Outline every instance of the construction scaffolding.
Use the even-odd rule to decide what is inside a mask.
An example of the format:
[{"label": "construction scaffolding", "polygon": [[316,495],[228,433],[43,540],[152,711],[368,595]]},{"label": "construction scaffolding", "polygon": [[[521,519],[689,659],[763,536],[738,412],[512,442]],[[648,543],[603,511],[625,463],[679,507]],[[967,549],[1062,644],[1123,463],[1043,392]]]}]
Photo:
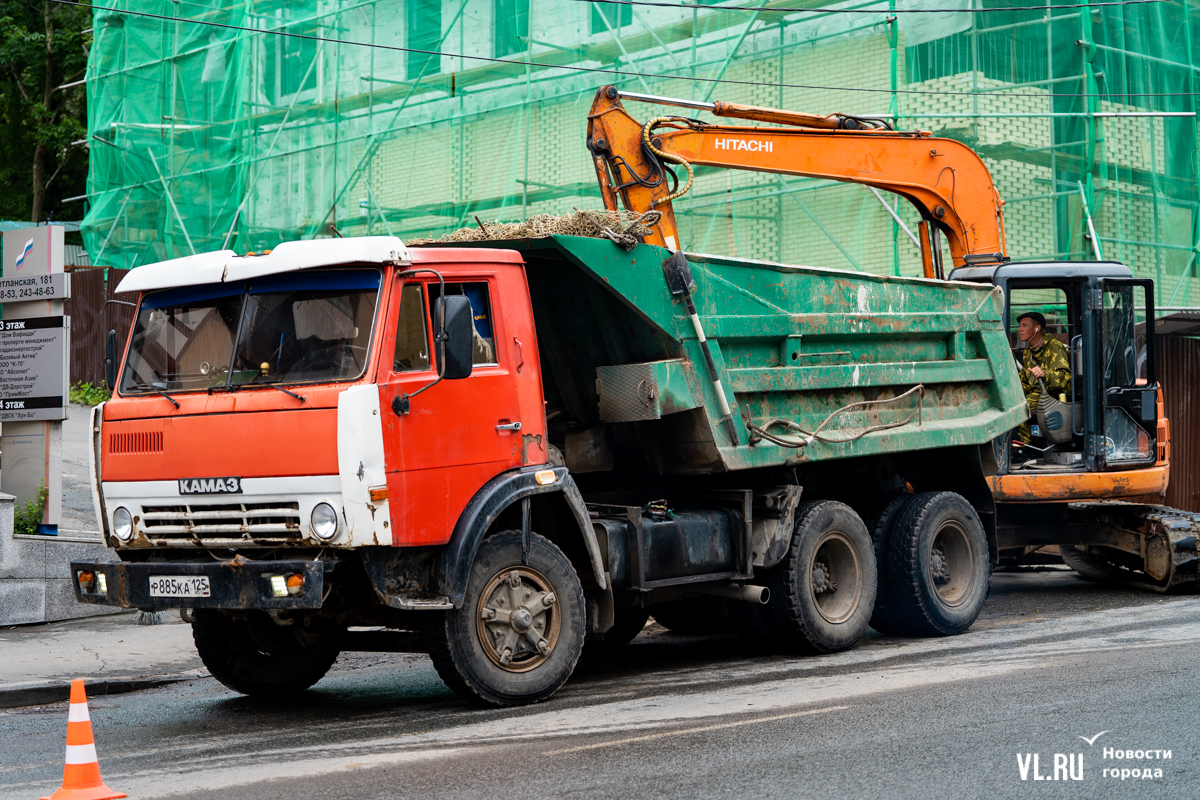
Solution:
[{"label": "construction scaffolding", "polygon": [[[989,0],[753,1],[746,5],[695,3],[677,7],[579,0],[331,0],[212,2],[122,0],[114,10],[97,10],[88,74],[90,171],[84,236],[93,264],[123,267],[219,248],[259,252],[285,240],[387,232],[406,238],[437,236],[466,224],[600,206],[585,139],[586,113],[596,88],[608,82],[635,91],[700,100],[720,99],[811,112],[886,116],[899,128],[928,130],[969,143],[984,156],[1005,199],[1009,250],[1013,258],[1117,258],[1158,283],[1162,307],[1199,307],[1200,173],[1197,168],[1197,53],[1191,29],[1200,18],[1186,1],[1055,5],[1011,11]],[[919,273],[915,212],[905,203],[857,184],[699,169],[694,191],[676,203],[685,249],[892,274]],[[648,118],[661,112],[631,103],[630,111]]]}]

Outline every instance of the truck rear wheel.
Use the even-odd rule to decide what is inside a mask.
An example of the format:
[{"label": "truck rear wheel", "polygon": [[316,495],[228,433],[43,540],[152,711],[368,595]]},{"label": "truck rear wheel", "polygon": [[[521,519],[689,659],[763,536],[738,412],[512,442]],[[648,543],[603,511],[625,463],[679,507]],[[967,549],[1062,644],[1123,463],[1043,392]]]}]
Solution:
[{"label": "truck rear wheel", "polygon": [[522,563],[522,534],[518,531],[504,531],[482,541],[470,571],[461,608],[439,613],[429,629],[428,644],[433,663],[444,682],[465,700],[483,706],[513,706],[537,702],[550,696],[567,681],[577,664],[583,645],[586,627],[583,591],[573,566],[559,548],[540,535],[530,534],[527,564]]},{"label": "truck rear wheel", "polygon": [[889,537],[887,560],[885,564],[887,595],[881,599],[906,634],[917,636],[942,636],[963,633],[975,621],[987,597],[991,572],[988,546],[982,525],[973,507],[960,495],[950,492],[928,492],[913,496],[904,506],[893,525]]},{"label": "truck rear wheel", "polygon": [[217,680],[234,691],[255,697],[281,697],[305,690],[317,682],[327,673],[339,654],[336,649],[306,649],[288,628],[277,625],[265,614],[253,613],[242,619],[234,619],[230,613],[216,610],[195,609],[192,629],[195,645],[203,663]]},{"label": "truck rear wheel", "polygon": [[896,494],[874,516],[868,524],[873,541],[878,575],[877,600],[868,625],[883,635],[894,635],[903,633],[903,625],[896,617],[893,609],[888,600],[891,594],[888,581],[890,573],[882,566],[886,564],[889,541],[892,528],[902,509],[913,496],[908,494]]},{"label": "truck rear wheel", "polygon": [[770,575],[771,601],[764,607],[777,647],[787,651],[807,653],[829,653],[848,649],[858,642],[867,626],[874,606],[877,582],[874,553],[871,539],[863,522],[849,506],[834,500],[802,504],[798,510],[790,549],[784,560]]}]

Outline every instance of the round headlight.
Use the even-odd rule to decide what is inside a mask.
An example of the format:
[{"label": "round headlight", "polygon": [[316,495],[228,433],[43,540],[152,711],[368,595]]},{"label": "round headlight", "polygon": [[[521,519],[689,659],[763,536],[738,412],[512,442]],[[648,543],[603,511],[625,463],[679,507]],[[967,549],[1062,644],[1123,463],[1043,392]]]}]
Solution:
[{"label": "round headlight", "polygon": [[338,528],[337,514],[333,507],[327,503],[318,503],[311,512],[310,523],[313,531],[317,538],[327,541],[332,539],[336,535]]},{"label": "round headlight", "polygon": [[133,531],[133,525],[132,518],[129,511],[123,507],[118,507],[113,514],[113,533],[122,541],[127,541],[132,537]]}]

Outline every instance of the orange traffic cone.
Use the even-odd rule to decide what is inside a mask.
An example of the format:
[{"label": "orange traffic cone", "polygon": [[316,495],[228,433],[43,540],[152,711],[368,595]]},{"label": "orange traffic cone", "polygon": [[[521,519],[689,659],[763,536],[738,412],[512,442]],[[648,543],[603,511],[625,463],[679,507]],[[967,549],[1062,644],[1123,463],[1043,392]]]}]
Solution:
[{"label": "orange traffic cone", "polygon": [[112,800],[128,797],[123,793],[115,792],[102,782],[88,709],[83,679],[74,679],[71,684],[63,784],[54,794],[41,800]]}]

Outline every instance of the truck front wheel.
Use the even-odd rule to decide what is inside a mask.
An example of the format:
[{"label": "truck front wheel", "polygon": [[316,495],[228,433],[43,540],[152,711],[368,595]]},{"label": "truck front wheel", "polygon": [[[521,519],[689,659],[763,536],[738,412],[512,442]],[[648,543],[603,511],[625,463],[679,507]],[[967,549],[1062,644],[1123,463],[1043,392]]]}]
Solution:
[{"label": "truck front wheel", "polygon": [[340,654],[336,649],[306,649],[288,628],[277,625],[263,613],[253,613],[237,620],[228,612],[196,608],[192,625],[193,638],[199,655],[213,677],[233,691],[256,697],[281,697],[307,689],[323,677]]},{"label": "truck front wheel", "polygon": [[950,492],[928,492],[913,496],[904,506],[893,525],[889,536],[887,562],[882,568],[888,570],[887,593],[879,602],[888,604],[891,617],[900,623],[904,633],[916,636],[937,636],[954,635],[966,631],[978,616],[987,597],[991,573],[988,545],[982,525],[974,509],[963,496]]},{"label": "truck front wheel", "polygon": [[518,531],[505,531],[485,539],[480,545],[469,575],[461,608],[438,614],[429,628],[427,640],[432,661],[443,681],[466,701],[485,706],[513,706],[537,702],[550,696],[567,681],[578,661],[585,637],[585,604],[580,582],[571,563],[553,543],[537,534],[530,534],[527,560],[522,557],[522,534]]},{"label": "truck front wheel", "polygon": [[765,608],[776,645],[787,651],[807,653],[831,653],[851,648],[858,642],[867,626],[874,605],[877,582],[873,544],[863,522],[849,506],[834,500],[803,504],[798,510],[791,546],[783,562],[774,570],[768,583],[772,597]]}]

